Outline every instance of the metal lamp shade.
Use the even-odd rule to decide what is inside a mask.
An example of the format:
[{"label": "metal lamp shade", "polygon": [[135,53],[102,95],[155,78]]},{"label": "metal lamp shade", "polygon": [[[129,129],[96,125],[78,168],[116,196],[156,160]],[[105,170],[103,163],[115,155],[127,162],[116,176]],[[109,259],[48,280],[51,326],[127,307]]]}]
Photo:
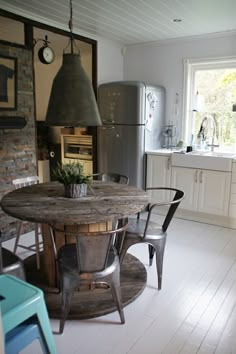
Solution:
[{"label": "metal lamp shade", "polygon": [[53,83],[47,111],[46,120],[47,125],[52,126],[71,126],[75,127],[82,126],[94,126],[101,125],[101,121],[92,85],[86,73],[82,67],[79,54],[63,54],[63,60],[62,65],[54,79]]},{"label": "metal lamp shade", "polygon": [[234,105],[233,103],[232,110],[234,112],[236,112],[236,102]]}]

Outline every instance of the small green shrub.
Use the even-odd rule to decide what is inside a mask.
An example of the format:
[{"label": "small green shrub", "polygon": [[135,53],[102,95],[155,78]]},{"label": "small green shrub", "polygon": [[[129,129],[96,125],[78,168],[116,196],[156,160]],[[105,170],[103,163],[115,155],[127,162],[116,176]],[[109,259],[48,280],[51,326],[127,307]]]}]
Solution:
[{"label": "small green shrub", "polygon": [[89,175],[85,175],[84,173],[82,164],[78,163],[69,163],[61,165],[60,164],[54,169],[53,174],[57,180],[61,183],[65,185],[72,184],[80,184],[84,183],[85,184],[89,184],[91,181],[91,176]]}]

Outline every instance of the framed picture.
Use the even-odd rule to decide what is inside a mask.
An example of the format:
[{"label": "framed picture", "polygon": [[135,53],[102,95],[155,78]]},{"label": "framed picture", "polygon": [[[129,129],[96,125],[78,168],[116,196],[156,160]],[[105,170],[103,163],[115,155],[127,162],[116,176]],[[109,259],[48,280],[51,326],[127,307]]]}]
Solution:
[{"label": "framed picture", "polygon": [[0,110],[16,110],[17,108],[17,59],[13,57],[0,55]]}]

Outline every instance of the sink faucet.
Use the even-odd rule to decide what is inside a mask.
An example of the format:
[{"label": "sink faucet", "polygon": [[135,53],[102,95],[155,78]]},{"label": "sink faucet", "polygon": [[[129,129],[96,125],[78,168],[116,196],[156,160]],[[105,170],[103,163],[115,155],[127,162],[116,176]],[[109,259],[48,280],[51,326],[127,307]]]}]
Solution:
[{"label": "sink faucet", "polygon": [[[207,115],[209,116],[204,117],[201,123],[199,132],[198,132],[197,136],[198,138],[202,138],[203,141],[206,141],[207,145],[207,146],[211,148],[211,151],[214,151],[214,147],[219,147],[219,145],[213,143],[216,136],[217,131],[216,126],[216,122],[213,116],[211,115]],[[209,144],[208,139],[211,138],[211,144]]]}]

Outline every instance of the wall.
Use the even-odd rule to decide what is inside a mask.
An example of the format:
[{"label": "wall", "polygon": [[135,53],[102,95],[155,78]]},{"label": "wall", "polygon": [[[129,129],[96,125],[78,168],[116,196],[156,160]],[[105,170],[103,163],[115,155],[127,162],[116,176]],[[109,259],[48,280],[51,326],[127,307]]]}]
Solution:
[{"label": "wall", "polygon": [[[18,105],[16,111],[0,111],[0,115],[20,115],[25,117],[27,121],[26,127],[22,129],[0,130],[0,200],[4,194],[5,194],[13,189],[11,181],[16,178],[32,175],[36,175],[36,159],[35,136],[34,104],[33,89],[32,62],[32,52],[23,48],[12,47],[3,45],[0,45],[0,55],[5,55],[15,57],[17,58],[18,85],[17,90]],[[4,238],[8,238],[15,234],[15,220],[1,211],[0,212],[0,228],[3,232]]]},{"label": "wall", "polygon": [[122,46],[113,42],[99,39],[97,47],[98,47],[98,85],[107,82],[115,81],[119,81],[124,79],[123,70],[123,63]]},{"label": "wall", "polygon": [[[168,124],[171,120],[177,127],[180,138],[182,124],[183,76],[183,59],[188,58],[199,58],[220,57],[236,55],[236,34],[224,35],[206,38],[200,38],[180,40],[158,43],[153,43],[128,46],[125,53],[124,60],[124,80],[140,80],[148,83],[161,85],[165,87],[166,91],[166,121]],[[176,93],[179,93],[179,109],[175,115],[175,105]]]}]

